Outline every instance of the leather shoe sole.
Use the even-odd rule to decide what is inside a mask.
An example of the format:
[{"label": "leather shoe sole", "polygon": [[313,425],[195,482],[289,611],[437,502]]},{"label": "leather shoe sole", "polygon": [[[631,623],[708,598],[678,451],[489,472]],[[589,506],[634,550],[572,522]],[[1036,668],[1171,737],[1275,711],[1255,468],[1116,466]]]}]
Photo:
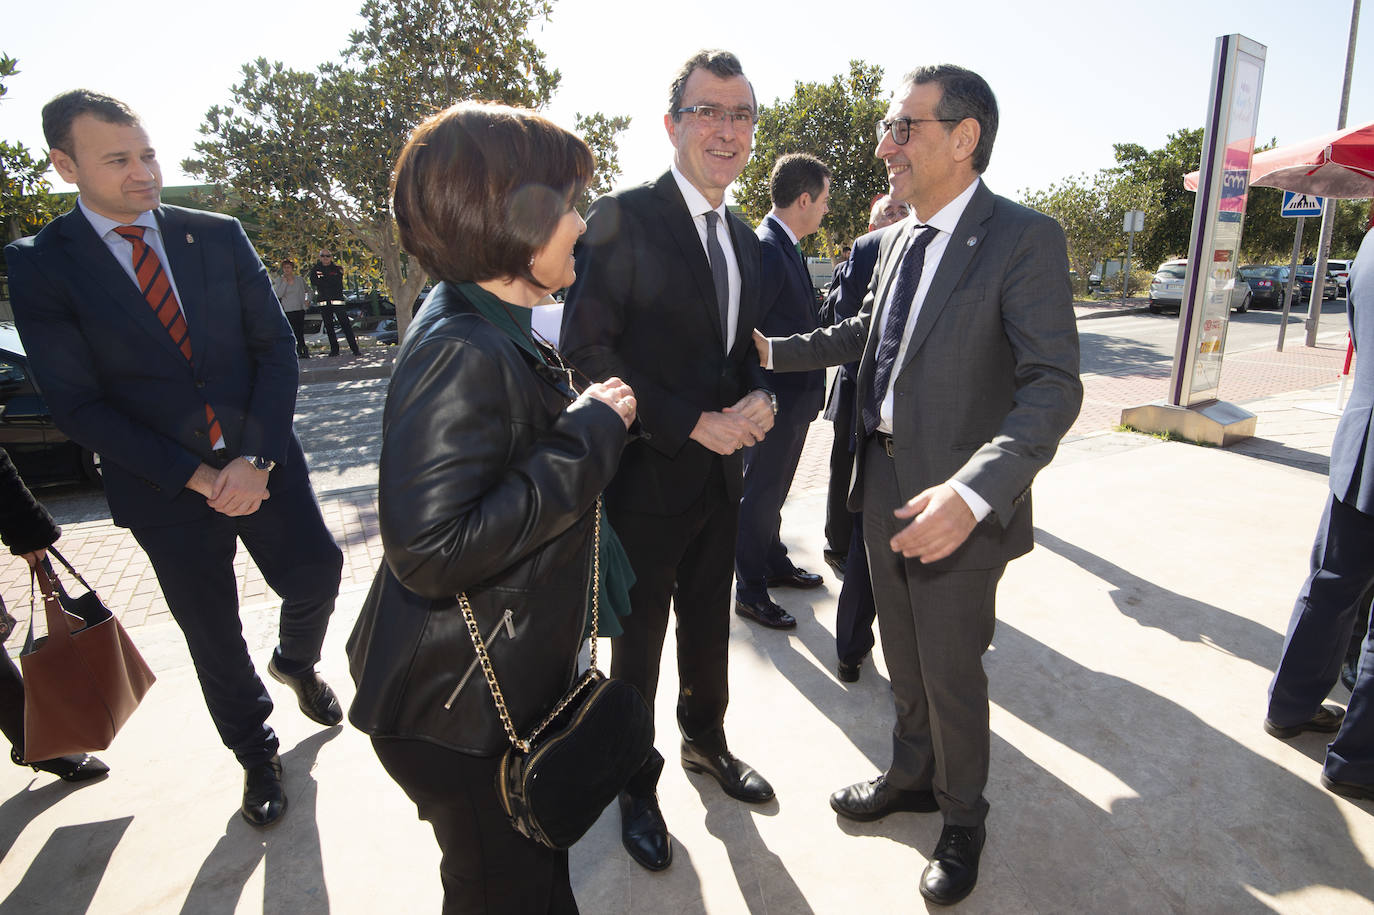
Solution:
[{"label": "leather shoe sole", "polygon": [[754,603],[736,600],[735,611],[738,615],[754,621],[766,627],[776,629],[791,629],[796,627],[796,619],[789,613],[771,600],[766,599],[762,602]]},{"label": "leather shoe sole", "polygon": [[823,555],[824,561],[829,565],[836,576],[843,580],[845,574],[847,563],[847,555],[829,550],[824,550]]},{"label": "leather shoe sole", "polygon": [[686,771],[710,775],[728,796],[747,803],[765,803],[774,797],[774,789],[757,771],[727,751],[716,754],[701,753],[695,746],[683,741],[681,763]]},{"label": "leather shoe sole", "polygon": [[824,583],[821,575],[813,573],[800,569],[794,569],[790,574],[782,576],[775,576],[767,579],[767,587],[790,587],[800,589],[811,589],[819,587]]},{"label": "leather shoe sole", "polygon": [[940,809],[932,791],[900,789],[889,786],[884,775],[874,779],[849,786],[833,793],[830,798],[830,805],[835,812],[848,819],[863,822],[875,821],[895,812],[930,813]]},{"label": "leather shoe sole", "polygon": [[298,677],[285,674],[279,670],[274,656],[269,662],[268,671],[272,678],[292,689],[297,695],[299,708],[309,719],[325,726],[336,726],[344,719],[341,707],[332,689],[319,676],[313,669],[303,676]]},{"label": "leather shoe sole", "polygon": [[1333,733],[1339,730],[1345,714],[1338,706],[1322,706],[1312,718],[1304,722],[1290,726],[1280,726],[1266,718],[1263,726],[1265,731],[1276,738],[1285,739],[1295,737],[1304,732]]},{"label": "leather shoe sole", "polygon": [[243,817],[249,824],[259,828],[271,826],[280,820],[287,808],[287,799],[281,783],[282,770],[279,756],[275,755],[269,760],[245,770],[245,782],[241,813]]},{"label": "leather shoe sole", "polygon": [[1374,785],[1366,785],[1355,783],[1339,781],[1330,778],[1323,773],[1320,778],[1322,786],[1327,790],[1335,794],[1358,800],[1374,800]]}]

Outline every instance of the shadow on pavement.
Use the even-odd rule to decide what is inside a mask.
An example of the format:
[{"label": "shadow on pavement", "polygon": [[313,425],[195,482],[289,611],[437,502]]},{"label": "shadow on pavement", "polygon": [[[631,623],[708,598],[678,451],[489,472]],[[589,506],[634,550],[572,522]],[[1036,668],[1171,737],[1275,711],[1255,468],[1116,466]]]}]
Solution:
[{"label": "shadow on pavement", "polygon": [[[134,817],[126,816],[117,819],[55,828],[41,848],[20,882],[0,906],[0,913],[33,915],[41,912],[74,913],[87,911],[104,876],[112,855]],[[64,874],[64,880],[52,880],[53,874]]]},{"label": "shadow on pavement", "polygon": [[261,861],[266,868],[261,912],[285,915],[328,915],[330,906],[324,874],[316,812],[318,786],[311,773],[320,749],[343,732],[339,725],[312,735],[282,756],[283,778],[289,806],[281,822],[262,831],[246,823],[237,810],[231,815],[223,834],[201,866],[181,908],[182,915],[231,915],[238,910],[244,888]]}]

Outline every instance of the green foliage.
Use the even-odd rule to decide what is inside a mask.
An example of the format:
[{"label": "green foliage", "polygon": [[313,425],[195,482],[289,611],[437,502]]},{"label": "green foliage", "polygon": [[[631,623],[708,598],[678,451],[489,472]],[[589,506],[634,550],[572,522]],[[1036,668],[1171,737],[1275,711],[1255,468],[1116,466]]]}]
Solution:
[{"label": "green foliage", "polygon": [[887,191],[886,173],[881,161],[874,156],[874,124],[886,113],[887,102],[879,97],[883,68],[852,59],[848,74],[835,76],[829,83],[795,82],[793,98],[760,107],[753,154],[735,186],[735,197],[751,221],[760,223],[771,208],[768,177],[778,156],[799,151],[815,155],[832,170],[829,204],[830,210],[820,232],[802,241],[805,255],[837,255],[840,246],[867,231],[871,199]]},{"label": "green foliage", "polygon": [[1086,174],[1067,178],[1040,191],[1021,191],[1021,202],[1055,219],[1065,231],[1070,263],[1077,276],[1080,293],[1086,293],[1088,280],[1096,263],[1125,254],[1126,236],[1122,228],[1125,213],[1130,210],[1144,210],[1147,227],[1159,215],[1158,193],[1153,186],[1139,182],[1110,168],[1090,175]]},{"label": "green foliage", "polygon": [[[207,111],[195,157],[183,162],[183,169],[218,186],[221,194],[237,198],[255,217],[265,254],[296,253],[304,269],[321,244],[336,248],[353,277],[375,271],[397,304],[402,332],[409,321],[408,307],[429,277],[403,253],[388,205],[390,171],[410,132],[426,117],[464,99],[486,99],[534,109],[548,102],[559,82],[559,72],[546,66],[545,54],[528,35],[530,23],[550,17],[554,0],[366,0],[360,11],[365,27],[352,33],[337,62],[324,62],[313,72],[296,71],[261,58],[242,67],[243,80],[231,88],[232,102]],[[612,151],[617,118],[603,123]]]},{"label": "green foliage", "polygon": [[1149,152],[1135,142],[1114,144],[1115,155],[1121,174],[1138,184],[1155,189],[1157,209],[1153,212],[1147,210],[1145,228],[1135,239],[1135,250],[1142,263],[1154,265],[1173,257],[1187,256],[1195,195],[1183,186],[1184,175],[1199,168],[1203,138],[1203,128],[1179,130],[1169,134],[1164,147]]},{"label": "green foliage", "polygon": [[[11,241],[36,232],[61,211],[60,205],[50,192],[50,186],[45,177],[49,164],[47,156],[36,157],[22,144],[0,140],[0,240]],[[17,59],[0,53],[0,80],[19,74]],[[7,87],[0,82],[0,101],[6,95]]]},{"label": "green foliage", "polygon": [[618,135],[629,127],[632,118],[625,116],[610,117],[599,112],[589,115],[575,114],[575,130],[591,150],[596,161],[596,173],[577,204],[577,208],[584,214],[592,201],[614,189],[617,179],[621,174],[618,158]]}]

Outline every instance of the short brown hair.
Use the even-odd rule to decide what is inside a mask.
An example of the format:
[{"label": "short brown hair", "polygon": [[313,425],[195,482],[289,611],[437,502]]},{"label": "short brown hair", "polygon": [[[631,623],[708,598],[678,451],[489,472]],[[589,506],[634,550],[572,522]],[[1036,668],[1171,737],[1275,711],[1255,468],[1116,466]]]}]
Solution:
[{"label": "short brown hair", "polygon": [[803,193],[810,194],[814,202],[825,189],[825,181],[831,177],[831,170],[816,157],[805,153],[789,153],[778,158],[770,174],[770,196],[774,207],[784,209],[795,204]]},{"label": "short brown hair", "polygon": [[451,282],[478,282],[491,279],[521,278],[538,285],[531,271],[532,256],[548,242],[560,220],[591,179],[595,159],[583,140],[531,111],[490,103],[465,101],[426,119],[415,129],[400,154],[392,175],[392,207],[398,226],[402,247],[436,278]]},{"label": "short brown hair", "polygon": [[59,149],[75,161],[74,148],[71,139],[72,124],[76,118],[84,114],[89,114],[104,122],[127,126],[140,124],[139,118],[126,104],[112,97],[84,89],[77,89],[58,95],[45,104],[41,113],[43,130],[49,149]]}]

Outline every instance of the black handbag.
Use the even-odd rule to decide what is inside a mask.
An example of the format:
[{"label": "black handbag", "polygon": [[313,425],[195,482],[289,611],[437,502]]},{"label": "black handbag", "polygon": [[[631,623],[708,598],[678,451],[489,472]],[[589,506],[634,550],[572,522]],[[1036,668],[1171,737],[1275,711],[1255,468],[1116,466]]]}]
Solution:
[{"label": "black handbag", "polygon": [[[457,596],[474,647],[511,746],[500,760],[495,787],[499,801],[516,832],[553,849],[568,849],[580,839],[643,764],[652,746],[654,734],[653,714],[636,688],[625,681],[608,678],[597,667],[597,639],[592,636],[589,667],[523,740],[516,733],[466,594]],[[591,633],[597,632],[600,582],[600,528],[601,502],[598,497],[595,511]]]}]

